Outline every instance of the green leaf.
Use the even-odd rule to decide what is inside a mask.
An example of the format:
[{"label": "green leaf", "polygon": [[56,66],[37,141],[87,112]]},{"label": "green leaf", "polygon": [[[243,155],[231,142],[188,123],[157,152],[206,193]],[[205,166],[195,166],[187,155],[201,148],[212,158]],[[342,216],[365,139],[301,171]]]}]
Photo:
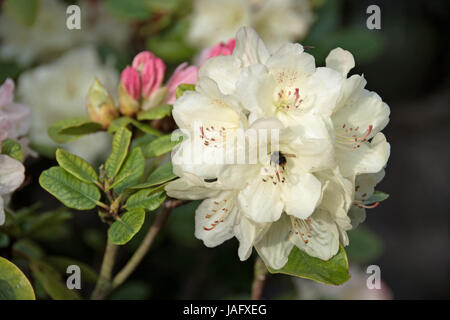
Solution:
[{"label": "green leaf", "polygon": [[68,289],[66,284],[59,273],[50,265],[44,262],[39,260],[33,259],[30,264],[31,269],[34,277],[40,282],[45,290],[53,300],[79,300],[80,298],[76,291]]},{"label": "green leaf", "polygon": [[14,243],[13,248],[13,252],[18,253],[22,256],[26,257],[29,259],[38,259],[43,258],[45,254],[42,248],[35,242],[29,239],[21,239]]},{"label": "green leaf", "polygon": [[137,128],[143,132],[146,133],[151,134],[155,136],[162,136],[162,133],[156,129],[148,125],[133,119],[132,124]]},{"label": "green leaf", "polygon": [[108,10],[119,18],[126,21],[130,22],[148,20],[151,16],[151,14],[148,0],[129,0],[125,1],[121,0],[106,0],[106,6]]},{"label": "green leaf", "polygon": [[365,206],[366,205],[370,205],[373,204],[377,202],[381,202],[389,198],[389,194],[385,193],[381,191],[375,191],[368,199],[364,201]]},{"label": "green leaf", "polygon": [[191,91],[195,90],[195,85],[193,84],[181,84],[177,87],[176,92],[176,97],[177,99],[182,96],[185,91]]},{"label": "green leaf", "polygon": [[[66,208],[63,207],[58,209],[47,212],[37,214],[32,216],[27,219],[23,226],[24,233],[28,236],[33,237],[36,235],[42,235],[47,229],[54,230],[53,227],[60,225],[72,217],[72,213]],[[52,234],[54,236],[56,235]]]},{"label": "green leaf", "polygon": [[98,280],[97,272],[93,270],[90,266],[82,262],[75,260],[71,258],[55,256],[50,256],[46,258],[47,262],[61,274],[66,275],[67,267],[71,265],[76,265],[80,267],[82,280],[86,280],[87,282],[94,283]]},{"label": "green leaf", "polygon": [[153,189],[144,189],[137,192],[129,197],[124,207],[129,210],[139,208],[143,208],[148,211],[152,211],[156,209],[163,203],[166,198],[166,194],[165,191],[158,188]]},{"label": "green leaf", "polygon": [[138,138],[134,139],[133,140],[131,144],[131,148],[134,148],[139,147],[143,149],[147,145],[151,142],[155,140],[157,137],[153,135],[149,134],[144,134],[144,135]]},{"label": "green leaf", "polygon": [[39,8],[39,4],[38,0],[6,0],[4,6],[5,10],[9,12],[13,17],[15,19],[21,23],[27,26],[33,25],[36,19],[38,12]]},{"label": "green leaf", "polygon": [[20,144],[17,142],[11,139],[4,139],[1,145],[1,153],[15,159],[19,161],[22,161],[23,156],[23,152]]},{"label": "green leaf", "polygon": [[35,300],[35,294],[33,289],[29,281],[19,268],[11,262],[4,258],[0,256],[0,300]]},{"label": "green leaf", "polygon": [[59,165],[65,170],[80,180],[87,183],[93,183],[99,180],[96,172],[88,162],[81,158],[68,152],[63,149],[57,149],[56,154],[56,159]]},{"label": "green leaf", "polygon": [[145,213],[144,209],[140,208],[135,209],[127,212],[119,219],[114,222],[110,227],[108,231],[108,236],[110,240],[113,244],[119,245],[123,245],[130,241],[133,237],[141,228],[144,222],[145,218]]},{"label": "green leaf", "polygon": [[129,117],[123,116],[125,117],[116,118],[118,119],[113,120],[108,128],[108,132],[110,133],[114,133],[120,129],[121,128],[126,127],[133,122],[133,119]]},{"label": "green leaf", "polygon": [[131,189],[138,189],[147,188],[158,185],[162,184],[176,178],[177,177],[173,172],[172,162],[166,162],[161,166],[159,167],[154,171],[152,173],[145,182],[131,187]]},{"label": "green leaf", "polygon": [[54,196],[65,205],[70,208],[81,210],[93,209],[100,199],[101,195],[97,187],[91,184],[88,184],[79,180],[63,169],[59,167],[53,167],[41,173],[39,180],[40,185],[47,191]]},{"label": "green leaf", "polygon": [[127,155],[131,139],[132,133],[128,129],[124,128],[120,128],[115,134],[113,139],[112,146],[112,151],[105,164],[105,168],[108,178],[114,178],[119,171]]},{"label": "green leaf", "polygon": [[152,134],[150,135],[157,136],[161,136],[162,134],[161,132],[154,128],[129,117],[122,117],[112,121],[108,129],[108,133],[113,133],[119,130],[120,128],[127,127],[131,124],[137,128],[145,133]]},{"label": "green leaf", "polygon": [[49,127],[48,132],[49,136],[57,143],[64,143],[73,141],[81,137],[86,134],[91,133],[102,130],[102,126],[98,123],[90,121],[88,118],[80,117],[73,117],[75,118],[70,118],[59,121],[53,124]]},{"label": "green leaf", "polygon": [[173,107],[172,105],[164,104],[165,105],[158,106],[150,109],[146,111],[141,112],[137,115],[137,119],[140,120],[150,120],[161,119],[167,116],[170,116],[172,111]]},{"label": "green leaf", "polygon": [[114,180],[114,183],[107,189],[113,188],[117,193],[121,193],[122,190],[137,183],[144,174],[145,164],[145,159],[141,148],[136,148],[131,150],[125,161],[123,166]]},{"label": "green leaf", "polygon": [[148,145],[145,149],[144,152],[145,156],[148,158],[156,157],[164,154],[172,150],[175,146],[181,142],[182,138],[181,136],[177,141],[172,141],[172,134],[168,134],[163,136],[156,139],[150,143]]},{"label": "green leaf", "polygon": [[351,278],[348,271],[348,260],[344,249],[341,245],[337,254],[329,260],[325,261],[318,258],[312,257],[303,251],[294,246],[289,256],[289,259],[285,266],[281,269],[277,270],[268,267],[269,273],[281,273],[317,281],[326,284],[339,285],[344,283]]},{"label": "green leaf", "polygon": [[377,259],[381,255],[383,251],[383,244],[380,238],[374,233],[368,229],[362,226],[360,226],[356,229],[348,232],[349,241],[349,245],[346,249],[348,257],[352,262],[365,264],[366,263],[370,263]]}]

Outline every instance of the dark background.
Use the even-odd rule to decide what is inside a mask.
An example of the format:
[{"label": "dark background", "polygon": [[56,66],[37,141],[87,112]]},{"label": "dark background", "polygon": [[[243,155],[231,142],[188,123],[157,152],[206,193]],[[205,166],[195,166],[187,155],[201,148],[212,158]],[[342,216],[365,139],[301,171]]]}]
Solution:
[{"label": "dark background", "polygon": [[[326,10],[318,11],[319,19],[310,36],[301,43],[317,47],[309,52],[321,61],[328,50],[338,45],[355,53],[357,67],[351,73],[363,73],[368,82],[367,89],[376,91],[391,108],[391,120],[384,132],[391,145],[391,156],[387,166],[385,178],[377,188],[390,194],[390,198],[374,209],[369,210],[364,227],[376,234],[383,244],[383,252],[375,260],[360,265],[376,264],[380,266],[383,280],[389,285],[396,299],[439,298],[450,298],[450,238],[449,234],[450,218],[449,165],[450,161],[449,140],[450,136],[449,39],[450,1],[334,1],[328,7],[337,6],[331,15]],[[116,297],[153,298],[200,298],[204,299],[248,297],[252,278],[253,258],[241,263],[237,256],[237,240],[232,240],[214,249],[209,249],[193,237],[193,219],[194,203],[173,212],[164,230],[142,264],[132,276],[128,284],[116,293]],[[95,214],[76,213],[70,222],[71,234],[66,240],[43,243],[46,251],[53,254],[66,254],[99,268],[103,249],[106,226],[101,224]],[[40,200],[46,208],[58,207],[58,203],[33,182],[15,195],[13,201],[16,207],[32,204],[36,200]],[[288,276],[270,276],[263,296],[269,298],[293,298],[293,285]],[[366,7],[375,3],[381,7],[381,30],[368,31],[366,27]],[[30,160],[28,171],[31,181],[36,181],[41,171],[53,164],[51,159]],[[136,246],[138,238],[121,251],[118,265],[124,263]],[[356,32],[354,37],[345,35],[348,29],[364,32],[362,37]],[[374,52],[358,56],[360,46]],[[320,30],[327,22],[331,24],[322,38]],[[141,48],[136,48],[131,57]]]}]

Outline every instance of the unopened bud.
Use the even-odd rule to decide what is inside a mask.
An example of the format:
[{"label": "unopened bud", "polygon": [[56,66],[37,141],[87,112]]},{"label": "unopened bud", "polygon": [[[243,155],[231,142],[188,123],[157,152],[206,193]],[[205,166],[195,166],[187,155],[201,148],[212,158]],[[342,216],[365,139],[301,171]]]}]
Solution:
[{"label": "unopened bud", "polygon": [[138,112],[140,107],[140,97],[141,85],[140,76],[138,71],[132,67],[128,67],[123,70],[121,77],[121,81],[119,89],[119,95],[120,109],[121,113],[128,116],[132,116]]},{"label": "unopened bud", "polygon": [[96,78],[89,90],[87,105],[87,111],[91,120],[95,122],[100,123],[104,128],[108,128],[111,122],[120,116],[113,100],[105,88],[101,84]]}]

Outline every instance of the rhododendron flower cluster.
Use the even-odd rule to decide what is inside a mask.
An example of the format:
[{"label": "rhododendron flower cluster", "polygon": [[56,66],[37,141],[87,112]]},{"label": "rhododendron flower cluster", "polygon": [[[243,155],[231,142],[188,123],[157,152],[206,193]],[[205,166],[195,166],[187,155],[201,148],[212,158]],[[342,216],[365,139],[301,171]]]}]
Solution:
[{"label": "rhododendron flower cluster", "polygon": [[[273,51],[269,51],[254,29],[243,27],[237,33],[235,46],[231,55],[223,54],[223,45],[217,50],[220,54],[204,62],[199,71],[199,81],[194,91],[187,91],[175,102],[172,114],[177,124],[185,135],[185,139],[172,153],[174,173],[180,177],[165,187],[169,196],[184,199],[205,199],[196,211],[196,236],[210,247],[216,246],[233,237],[239,240],[239,256],[243,261],[249,257],[254,246],[268,267],[279,269],[285,266],[292,248],[296,247],[314,257],[327,261],[338,252],[340,244],[348,246],[349,240],[346,232],[363,220],[364,209],[373,206],[366,204],[379,180],[389,157],[390,147],[381,131],[389,121],[389,108],[376,93],[364,89],[366,82],[362,76],[347,74],[355,64],[352,54],[340,48],[331,51],[324,67],[317,67],[313,56],[305,52],[301,45],[288,43]],[[207,161],[191,161],[187,154],[202,154]],[[251,139],[254,131],[271,134]],[[258,154],[258,161],[247,160],[252,153]],[[237,161],[240,153],[247,161]]]}]

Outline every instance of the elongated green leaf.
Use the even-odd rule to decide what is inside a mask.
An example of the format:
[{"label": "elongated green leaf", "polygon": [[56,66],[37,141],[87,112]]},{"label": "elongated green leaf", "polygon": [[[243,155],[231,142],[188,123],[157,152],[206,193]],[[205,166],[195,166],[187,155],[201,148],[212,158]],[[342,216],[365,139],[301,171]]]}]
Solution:
[{"label": "elongated green leaf", "polygon": [[158,189],[157,190],[153,189],[143,189],[130,196],[125,205],[125,208],[129,210],[139,208],[143,208],[148,211],[152,211],[156,209],[163,203],[166,198],[166,194],[164,190]]},{"label": "elongated green leaf", "polygon": [[108,129],[108,133],[113,133],[119,130],[120,128],[127,127],[131,124],[132,125],[143,132],[147,133],[154,136],[162,136],[162,133],[156,129],[144,123],[138,121],[129,117],[122,117],[112,121]]},{"label": "elongated green leaf", "polygon": [[176,141],[172,141],[172,134],[168,134],[154,140],[145,148],[144,153],[147,158],[150,158],[162,155],[172,150],[175,146],[181,142],[181,137],[180,139]]},{"label": "elongated green leaf", "polygon": [[366,205],[370,205],[373,204],[377,202],[381,202],[389,198],[389,194],[385,193],[381,191],[375,191],[368,199],[364,201],[365,206]]},{"label": "elongated green leaf", "polygon": [[157,137],[153,135],[149,134],[145,134],[139,138],[133,139],[131,146],[131,148],[140,147],[143,149],[147,145],[151,142],[155,140]]},{"label": "elongated green leaf", "polygon": [[34,291],[29,281],[19,268],[11,262],[4,258],[0,256],[0,300],[35,300],[35,296]]},{"label": "elongated green leaf", "polygon": [[59,273],[50,265],[40,260],[33,259],[30,264],[31,269],[34,277],[40,282],[45,290],[53,300],[79,300],[80,298],[76,291],[68,289],[66,284]]},{"label": "elongated green leaf", "polygon": [[176,92],[176,98],[178,98],[182,96],[185,91],[191,91],[195,90],[195,85],[193,84],[181,84],[177,87]]},{"label": "elongated green leaf", "polygon": [[167,116],[170,116],[173,108],[173,106],[166,104],[159,106],[150,109],[146,111],[141,112],[137,115],[137,119],[140,120],[150,120],[161,119]]},{"label": "elongated green leaf", "polygon": [[151,134],[155,136],[162,136],[161,132],[154,128],[148,125],[133,119],[132,124],[137,128],[143,132],[146,133]]},{"label": "elongated green leaf", "polygon": [[306,253],[296,247],[293,248],[289,256],[289,259],[285,266],[281,269],[277,270],[268,267],[269,272],[274,273],[281,273],[317,281],[326,284],[339,285],[344,283],[351,278],[348,271],[348,262],[345,250],[341,245],[338,253],[328,261],[324,261],[318,258],[311,257]]},{"label": "elongated green leaf", "polygon": [[94,208],[100,199],[101,195],[97,187],[91,184],[88,184],[79,180],[63,169],[59,167],[54,167],[42,172],[39,179],[40,185],[47,191],[54,196],[65,205],[70,208],[81,210],[86,210]]},{"label": "elongated green leaf", "polygon": [[124,128],[120,128],[115,134],[113,140],[112,147],[112,151],[105,164],[105,168],[108,178],[114,178],[119,171],[127,155],[131,139],[132,133],[128,129]]},{"label": "elongated green leaf", "polygon": [[123,166],[114,180],[114,182],[110,188],[114,188],[114,189],[118,194],[124,189],[137,183],[144,174],[145,164],[145,159],[141,148],[135,148],[130,152],[125,161]]},{"label": "elongated green leaf", "polygon": [[110,133],[114,133],[120,129],[121,128],[126,127],[133,122],[133,119],[125,116],[126,117],[121,117],[114,120],[113,120],[108,128],[108,132]]},{"label": "elongated green leaf", "polygon": [[177,177],[173,172],[172,162],[167,162],[162,165],[162,166],[158,167],[155,171],[153,171],[146,181],[143,183],[130,187],[130,189],[140,189],[147,188],[158,185],[162,184],[176,178]]},{"label": "elongated green leaf", "polygon": [[56,159],[59,165],[68,172],[75,176],[80,180],[87,183],[93,183],[99,180],[96,172],[88,162],[81,158],[75,155],[71,154],[63,149],[57,149],[56,154]]},{"label": "elongated green leaf", "polygon": [[46,257],[46,261],[58,272],[63,275],[67,275],[67,267],[71,265],[76,265],[80,267],[81,273],[81,279],[87,281],[91,283],[95,283],[98,278],[97,272],[88,265],[82,262],[75,260],[71,258],[56,256],[50,256]]},{"label": "elongated green leaf", "polygon": [[11,139],[6,139],[2,141],[1,148],[1,153],[15,159],[19,161],[22,161],[23,156],[23,152],[20,144],[17,142]]},{"label": "elongated green leaf", "polygon": [[76,140],[86,134],[95,132],[101,130],[102,126],[99,124],[91,121],[87,118],[81,117],[73,117],[75,118],[70,118],[59,121],[51,125],[48,130],[49,135],[55,142],[60,143],[64,143]]},{"label": "elongated green leaf", "polygon": [[108,236],[112,243],[118,245],[123,245],[130,241],[133,237],[141,228],[144,222],[145,218],[145,213],[144,209],[138,208],[127,212],[118,220],[113,223],[110,227],[108,231]]},{"label": "elongated green leaf", "polygon": [[25,25],[29,26],[33,25],[36,19],[38,12],[39,8],[39,4],[38,0],[6,0],[4,5],[5,10],[9,12],[16,20]]}]

